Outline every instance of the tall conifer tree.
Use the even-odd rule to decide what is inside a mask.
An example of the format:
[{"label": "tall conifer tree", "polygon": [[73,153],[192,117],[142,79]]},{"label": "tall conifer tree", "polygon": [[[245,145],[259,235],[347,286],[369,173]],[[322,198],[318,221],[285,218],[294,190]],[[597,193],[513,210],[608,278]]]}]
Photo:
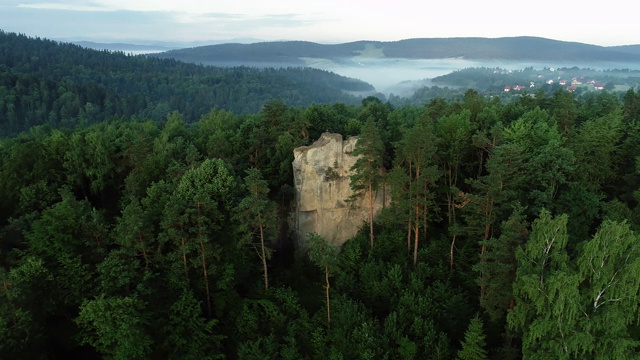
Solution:
[{"label": "tall conifer tree", "polygon": [[352,200],[360,196],[366,195],[368,199],[369,212],[370,248],[373,249],[374,243],[373,214],[374,199],[375,193],[379,188],[383,181],[383,175],[382,171],[383,164],[384,146],[378,129],[373,119],[369,118],[364,124],[352,155],[359,157],[351,169],[350,186],[353,191]]}]

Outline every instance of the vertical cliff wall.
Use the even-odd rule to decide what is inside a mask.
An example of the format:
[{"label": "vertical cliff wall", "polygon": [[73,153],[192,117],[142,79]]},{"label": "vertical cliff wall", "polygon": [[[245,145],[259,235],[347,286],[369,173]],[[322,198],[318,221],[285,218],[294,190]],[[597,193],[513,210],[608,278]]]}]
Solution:
[{"label": "vertical cliff wall", "polygon": [[[358,158],[350,155],[357,141],[355,136],[344,141],[340,134],[323,133],[319,139],[311,145],[294,149],[294,156],[293,167],[296,195],[296,206],[294,212],[294,229],[299,242],[304,247],[308,233],[314,232],[326,238],[331,244],[340,245],[350,238],[354,236],[368,218],[368,198],[366,194],[352,202],[345,201],[353,194],[349,186],[351,173],[350,169]],[[374,194],[374,214],[378,213],[388,202],[385,191],[381,189]]]}]

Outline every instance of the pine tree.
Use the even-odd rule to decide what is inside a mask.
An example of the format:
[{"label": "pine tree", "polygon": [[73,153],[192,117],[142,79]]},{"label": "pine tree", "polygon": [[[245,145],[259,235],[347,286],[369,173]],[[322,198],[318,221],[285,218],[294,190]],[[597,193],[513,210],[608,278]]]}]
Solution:
[{"label": "pine tree", "polygon": [[481,257],[481,261],[472,268],[479,273],[479,285],[485,289],[484,295],[480,300],[480,304],[491,321],[495,323],[504,322],[508,310],[513,304],[513,296],[512,285],[515,279],[516,268],[515,251],[518,246],[525,242],[528,235],[528,224],[524,217],[522,208],[514,206],[513,212],[507,220],[503,221],[500,227],[501,235],[497,238],[492,237],[487,240],[487,252]]},{"label": "pine tree", "polygon": [[462,360],[478,360],[487,359],[487,353],[485,349],[486,346],[485,337],[483,330],[483,323],[477,314],[475,317],[471,319],[469,326],[465,334],[465,339],[461,342],[462,348],[457,354],[457,359]]},{"label": "pine tree", "polygon": [[374,193],[382,183],[383,177],[381,172],[383,164],[384,146],[379,132],[373,119],[369,118],[364,124],[359,138],[352,153],[353,156],[360,156],[351,168],[352,174],[350,178],[350,186],[354,193],[351,200],[366,194],[368,196],[369,214],[370,242],[371,249],[373,249],[374,241],[373,218],[373,209]]},{"label": "pine tree", "polygon": [[266,240],[275,233],[276,223],[276,211],[275,204],[267,198],[269,190],[267,181],[263,179],[261,172],[257,168],[252,168],[246,171],[245,184],[249,193],[238,205],[237,214],[244,237],[242,243],[253,243],[252,240],[255,234],[259,237],[260,247],[256,249],[263,268],[263,277],[265,290],[269,289],[268,267],[267,262],[271,256],[271,252],[266,244]]},{"label": "pine tree", "polygon": [[409,250],[411,237],[413,235],[413,266],[417,266],[420,238],[425,239],[428,233],[427,222],[433,220],[434,213],[437,208],[434,204],[434,193],[433,189],[437,180],[441,174],[436,164],[437,139],[430,123],[419,123],[403,132],[403,136],[396,146],[398,155],[397,163],[404,168],[408,176],[403,177],[409,182],[403,185],[404,189],[399,188],[395,185],[394,193],[403,192],[407,194],[400,197],[405,199],[402,211],[408,212],[407,239],[407,245]]},{"label": "pine tree", "polygon": [[458,191],[459,177],[464,160],[469,154],[471,150],[471,134],[475,129],[475,125],[470,122],[471,114],[470,110],[465,110],[458,114],[439,118],[436,123],[435,130],[439,140],[438,158],[439,158],[443,175],[447,199],[447,216],[449,228],[451,235],[450,258],[450,268],[453,268],[454,262],[454,252],[459,225],[456,216],[455,195]]}]

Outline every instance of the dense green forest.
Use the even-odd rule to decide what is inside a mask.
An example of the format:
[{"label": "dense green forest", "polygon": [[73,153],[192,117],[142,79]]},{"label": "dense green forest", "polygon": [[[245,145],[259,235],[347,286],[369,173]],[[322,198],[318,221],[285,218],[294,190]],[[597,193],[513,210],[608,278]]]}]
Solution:
[{"label": "dense green forest", "polygon": [[309,68],[265,68],[261,69],[245,67],[220,68],[200,66],[169,59],[127,55],[121,52],[111,52],[86,49],[76,45],[0,31],[0,136],[13,135],[37,125],[49,125],[53,127],[95,123],[107,117],[119,116],[160,121],[173,111],[179,111],[188,122],[196,121],[214,107],[238,113],[256,113],[269,99],[278,98],[293,106],[307,106],[313,103],[335,103],[357,104],[361,99],[347,92],[374,92],[373,86],[358,80],[344,77],[325,71]]},{"label": "dense green forest", "polygon": [[[92,359],[635,359],[640,347],[640,91],[631,88],[621,95],[603,90],[584,97],[561,89],[505,102],[468,89],[458,100],[433,99],[420,105],[395,106],[371,96],[356,103],[290,105],[283,99],[269,99],[255,112],[238,113],[213,107],[192,121],[176,107],[159,119],[137,113],[114,116],[100,107],[90,123],[62,117],[60,122],[30,124],[26,131],[0,139],[0,359],[88,358]],[[354,152],[366,160],[354,165],[353,187],[387,188],[391,194],[392,204],[338,249],[312,233],[308,244],[299,244],[287,227],[294,197],[292,169],[293,148],[311,143],[325,131],[360,137]],[[79,94],[91,89],[91,82],[75,83]],[[113,58],[138,63],[138,58],[115,54]],[[18,123],[29,120],[20,113]]]}]

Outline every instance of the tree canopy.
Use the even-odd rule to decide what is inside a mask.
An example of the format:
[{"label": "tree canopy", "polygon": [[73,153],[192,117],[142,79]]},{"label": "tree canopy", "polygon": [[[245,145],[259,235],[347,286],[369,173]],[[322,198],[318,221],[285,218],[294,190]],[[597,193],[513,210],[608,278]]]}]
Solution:
[{"label": "tree canopy", "polygon": [[[84,116],[94,110],[94,121],[39,123],[22,111],[1,119],[11,126],[0,140],[0,358],[299,359],[521,359],[631,359],[639,352],[640,232],[640,93],[632,89],[623,94],[604,91],[588,98],[564,91],[504,102],[469,89],[457,100],[440,98],[417,105],[397,106],[373,97],[354,103],[292,104],[280,98],[268,99],[255,111],[241,114],[211,106],[196,116],[169,102],[159,119],[136,112],[148,106],[123,97],[134,112],[111,116],[104,102],[96,110],[81,101]],[[309,145],[325,130],[360,137],[353,190],[383,188],[391,194],[391,204],[343,244],[334,246],[314,235],[311,243],[299,243],[290,223],[295,198],[292,169],[293,148]],[[157,59],[149,61],[119,54],[91,53],[88,65],[107,68],[122,61],[174,70],[191,80],[168,81],[164,90],[180,92],[181,81],[198,83],[198,73],[212,71]],[[14,50],[1,46],[6,62],[0,68],[6,76],[28,76],[16,70],[29,67],[27,47]],[[74,46],[33,39],[53,48],[51,52],[35,52],[30,55],[67,65],[53,47],[79,52]],[[70,78],[83,92],[93,88],[92,72],[69,63],[78,73]],[[70,91],[65,112],[73,115],[77,92]],[[37,84],[56,87],[65,81],[53,79]],[[4,106],[15,99],[3,92]]]}]

